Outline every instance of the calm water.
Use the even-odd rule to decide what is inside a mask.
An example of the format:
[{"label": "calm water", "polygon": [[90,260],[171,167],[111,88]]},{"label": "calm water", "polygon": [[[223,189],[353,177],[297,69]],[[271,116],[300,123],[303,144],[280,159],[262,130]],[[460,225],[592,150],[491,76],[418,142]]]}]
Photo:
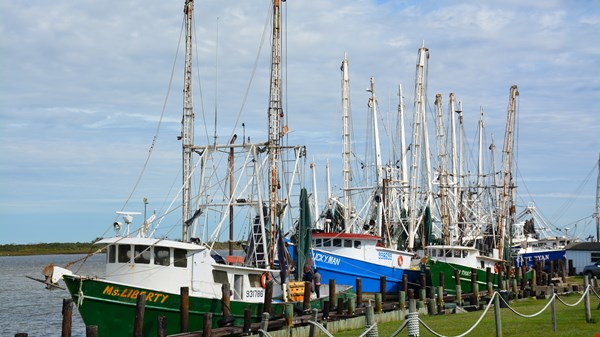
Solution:
[{"label": "calm water", "polygon": [[[50,291],[42,284],[24,277],[31,276],[40,279],[44,278],[41,272],[44,267],[50,263],[63,267],[68,263],[79,259],[85,255],[41,255],[34,256],[0,257],[0,337],[12,337],[19,332],[25,332],[31,337],[61,336],[62,316],[62,303],[64,298],[71,298],[66,290],[58,289]],[[85,264],[79,263],[69,268],[80,275],[94,275],[103,276],[104,270],[105,254],[99,254],[88,259]],[[73,308],[72,337],[85,337],[85,326],[75,306]],[[61,287],[65,285],[61,282]]]}]

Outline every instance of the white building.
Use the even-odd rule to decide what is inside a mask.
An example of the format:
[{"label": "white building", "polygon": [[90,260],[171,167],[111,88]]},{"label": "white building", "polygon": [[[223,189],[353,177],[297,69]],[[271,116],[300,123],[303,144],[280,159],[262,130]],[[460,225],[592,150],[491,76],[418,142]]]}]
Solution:
[{"label": "white building", "polygon": [[576,274],[580,274],[585,266],[593,263],[600,260],[600,242],[574,242],[576,243],[571,243],[565,247],[566,255],[566,260],[573,260],[573,266],[575,269]]}]

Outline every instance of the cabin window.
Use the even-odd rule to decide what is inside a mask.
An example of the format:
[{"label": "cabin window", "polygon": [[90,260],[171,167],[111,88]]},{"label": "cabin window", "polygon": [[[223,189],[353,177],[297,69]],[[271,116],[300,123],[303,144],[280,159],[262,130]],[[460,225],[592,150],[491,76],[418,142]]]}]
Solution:
[{"label": "cabin window", "polygon": [[149,264],[151,255],[150,247],[146,245],[135,245],[134,252],[135,250],[134,261],[136,263],[145,264]]},{"label": "cabin window", "polygon": [[481,266],[481,269],[484,269],[484,261],[482,261],[480,262]]},{"label": "cabin window", "polygon": [[109,246],[108,247],[108,253],[107,255],[108,263],[115,263],[116,261],[116,247],[115,245],[111,245]]},{"label": "cabin window", "polygon": [[131,259],[131,246],[129,245],[119,245],[118,248],[118,262],[121,263],[130,263]]},{"label": "cabin window", "polygon": [[333,246],[336,247],[342,247],[342,240],[340,239],[334,239],[333,242]]},{"label": "cabin window", "polygon": [[250,285],[250,287],[252,287],[256,288],[261,287],[261,285],[260,281],[261,275],[251,274],[249,274],[248,277]]},{"label": "cabin window", "polygon": [[321,247],[322,245],[322,239],[318,238],[320,239],[316,239],[315,244],[316,247]]},{"label": "cabin window", "polygon": [[590,254],[591,254],[590,258],[592,258],[589,260],[593,263],[599,261],[600,261],[600,252],[591,252]]},{"label": "cabin window", "polygon": [[356,240],[355,242],[354,240],[354,248],[359,249],[360,249],[361,245],[361,241]]},{"label": "cabin window", "polygon": [[187,251],[183,249],[174,249],[174,255],[173,253],[174,259],[174,266],[177,267],[187,267]]},{"label": "cabin window", "polygon": [[329,239],[324,239],[323,242],[323,246],[326,247],[330,247],[331,245],[331,240]]},{"label": "cabin window", "polygon": [[227,277],[227,273],[225,271],[215,270],[213,268],[213,273],[212,271],[214,282],[222,284],[228,284],[229,282]]},{"label": "cabin window", "polygon": [[445,253],[445,257],[452,257],[452,250],[446,250]]},{"label": "cabin window", "polygon": [[154,247],[154,263],[157,265],[161,265],[166,266],[170,265],[170,248],[166,247]]},{"label": "cabin window", "polygon": [[455,258],[459,258],[463,257],[461,255],[461,250],[455,250],[454,249],[453,254]]},{"label": "cabin window", "polygon": [[436,249],[432,249],[430,252],[431,257],[436,257],[437,255],[437,251]]},{"label": "cabin window", "polygon": [[344,241],[344,247],[350,247],[351,249],[352,245],[352,240],[346,239]]}]

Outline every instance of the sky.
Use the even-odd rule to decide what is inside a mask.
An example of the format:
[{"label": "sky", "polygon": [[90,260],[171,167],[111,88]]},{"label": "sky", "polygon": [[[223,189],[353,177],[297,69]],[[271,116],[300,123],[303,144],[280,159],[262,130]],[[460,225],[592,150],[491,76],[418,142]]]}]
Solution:
[{"label": "sky", "polygon": [[[359,130],[367,111],[369,79],[373,76],[384,123],[391,126],[398,102],[398,84],[403,86],[407,113],[411,112],[417,52],[423,43],[429,49],[428,110],[432,110],[435,93],[442,93],[445,109],[450,91],[461,101],[468,137],[473,147],[480,108],[484,110],[486,129],[500,145],[503,138],[510,86],[519,86],[517,149],[518,206],[533,204],[548,222],[569,234],[584,238],[595,233],[595,209],[600,143],[600,1],[480,1],[288,0],[284,6],[286,90],[284,108],[289,119],[290,136],[307,144],[309,158],[322,168],[328,160],[338,163],[341,153],[341,112],[340,65],[345,52],[349,60],[353,120]],[[177,140],[181,119],[182,48],[180,44],[183,2],[158,0],[93,2],[8,0],[0,2],[0,244],[52,242],[88,242],[110,233],[116,211],[122,208],[138,179],[156,131],[160,130],[153,161],[128,204],[131,210],[143,211],[143,197],[148,197],[148,211],[164,201],[160,192],[170,189],[179,170],[180,145]],[[205,140],[204,131],[214,134],[213,110],[219,111],[217,129],[219,137],[227,137],[239,111],[248,136],[259,139],[264,133],[268,103],[269,59],[269,31],[261,44],[271,5],[267,0],[240,1],[196,1],[194,30],[196,43],[194,62],[200,65],[194,77],[197,141]]]}]

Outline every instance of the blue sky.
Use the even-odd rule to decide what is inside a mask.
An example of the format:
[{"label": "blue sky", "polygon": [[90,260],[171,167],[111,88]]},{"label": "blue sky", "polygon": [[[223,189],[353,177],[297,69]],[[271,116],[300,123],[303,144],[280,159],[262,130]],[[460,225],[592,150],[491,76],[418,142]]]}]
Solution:
[{"label": "blue sky", "polygon": [[[430,51],[428,91],[430,108],[436,93],[442,93],[445,107],[451,91],[463,102],[466,126],[473,142],[480,105],[485,111],[487,129],[499,143],[502,139],[510,85],[519,85],[518,174],[519,206],[533,202],[550,223],[585,237],[595,232],[593,218],[600,146],[600,1],[448,1],[288,0],[287,5],[287,112],[292,135],[308,145],[309,156],[320,166],[340,158],[340,64],[345,51],[350,59],[352,107],[356,124],[366,112],[368,78],[374,75],[380,105],[385,114],[396,110],[398,83],[404,86],[410,112],[417,51],[423,40]],[[145,160],[163,108],[165,112],[154,162],[147,168],[149,173],[130,201],[131,208],[143,210],[143,197],[149,197],[149,209],[159,208],[179,171],[179,134],[181,105],[181,60],[177,61],[173,82],[169,85],[180,34],[183,2],[151,0],[126,2],[18,1],[10,0],[0,4],[0,244],[91,240],[108,233],[116,214],[130,194]],[[223,113],[219,118],[218,134],[227,137],[233,116],[243,108],[248,136],[262,137],[268,96],[268,47],[262,47],[256,73],[245,99],[270,4],[265,0],[244,1],[196,1],[197,56],[203,95],[194,97],[197,116],[213,111],[216,104]],[[203,126],[197,126],[197,140],[202,141]]]}]

